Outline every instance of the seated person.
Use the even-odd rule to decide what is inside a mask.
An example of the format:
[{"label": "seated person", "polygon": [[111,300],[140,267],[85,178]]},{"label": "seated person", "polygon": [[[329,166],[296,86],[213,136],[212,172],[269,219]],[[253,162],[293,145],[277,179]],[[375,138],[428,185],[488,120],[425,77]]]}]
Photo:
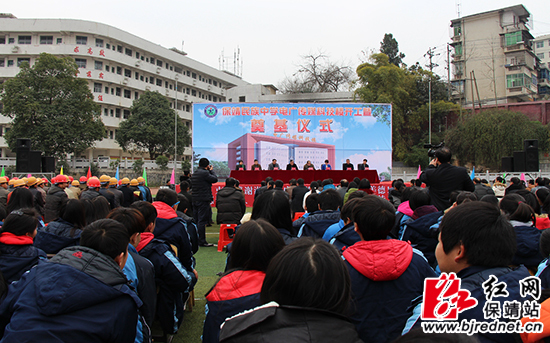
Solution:
[{"label": "seated person", "polygon": [[367,194],[360,191],[356,191],[351,194],[349,200],[342,208],[339,222],[331,225],[325,232],[322,239],[336,246],[339,251],[344,246],[350,246],[359,241],[360,239],[354,229],[353,221],[351,220],[352,210],[357,203],[350,201],[357,198],[363,198],[367,196]]},{"label": "seated person", "polygon": [[318,210],[319,206],[318,197],[318,193],[311,193],[305,200],[305,207],[304,205],[305,212],[301,217],[294,221],[293,221],[292,225],[296,232],[297,231],[298,231],[307,217],[314,212]]},{"label": "seated person", "polygon": [[352,311],[351,320],[355,325],[361,339],[365,342],[389,342],[399,337],[409,317],[407,310],[412,300],[423,294],[424,278],[437,276],[420,252],[414,250],[409,243],[393,239],[386,239],[395,222],[395,210],[389,201],[373,195],[368,195],[355,201],[356,205],[352,208],[352,214],[355,230],[362,240],[344,250],[343,257],[349,270],[352,286]]},{"label": "seated person", "polygon": [[86,225],[86,217],[84,205],[81,201],[74,199],[69,199],[69,201],[61,205],[60,213],[60,217],[50,223],[46,226],[39,229],[34,240],[34,246],[42,250],[48,254],[55,254],[65,247],[79,245],[81,231]]},{"label": "seated person", "polygon": [[237,165],[236,164],[236,169],[234,170],[246,170],[246,166],[245,166],[243,161],[241,160],[240,159]]},{"label": "seated person", "polygon": [[340,212],[338,211],[341,201],[340,196],[336,190],[330,189],[320,193],[318,198],[319,200],[319,210],[312,213],[304,220],[297,237],[308,236],[316,238],[322,238],[328,227],[335,223],[339,222],[340,218]]},{"label": "seated person", "polygon": [[268,265],[271,260],[285,245],[284,241],[275,228],[264,219],[251,220],[241,225],[232,243],[231,250],[231,258],[228,264],[228,270],[214,285],[206,295],[206,318],[204,322],[202,341],[206,343],[219,341],[219,328],[225,319],[232,316],[260,305],[260,292]]},{"label": "seated person", "polygon": [[[477,306],[466,310],[458,314],[458,322],[473,320],[489,323],[497,320],[506,322],[511,320],[505,318],[495,319],[485,319],[484,309],[486,302],[486,295],[482,284],[491,277],[496,277],[498,282],[506,283],[507,297],[493,297],[492,301],[500,302],[499,308],[503,308],[504,301],[517,301],[522,302],[529,299],[520,297],[520,288],[519,281],[530,276],[529,271],[523,266],[513,269],[509,267],[512,261],[516,248],[514,229],[505,216],[499,209],[489,203],[481,202],[467,202],[448,211],[443,218],[440,227],[439,242],[436,249],[436,256],[439,268],[442,273],[455,273],[461,280],[460,288],[470,291],[471,297],[477,299]],[[478,333],[476,338],[481,342],[515,342],[514,337],[510,334]],[[413,303],[414,309],[402,334],[421,327],[420,315],[422,303]],[[437,293],[432,295],[437,297]]]},{"label": "seated person", "polygon": [[257,158],[256,160],[255,158],[254,163],[251,167],[250,170],[262,170],[262,168],[260,164],[259,165]]},{"label": "seated person", "polygon": [[271,190],[262,194],[255,202],[252,210],[251,219],[255,220],[264,219],[276,228],[282,236],[285,243],[289,244],[296,240],[296,232],[293,226],[291,215],[290,206],[286,192]]},{"label": "seated person", "polygon": [[369,169],[369,165],[367,163],[367,159],[363,159],[363,163],[359,164],[358,165],[358,170],[367,170]]},{"label": "seated person", "polygon": [[304,165],[303,170],[315,170],[315,168],[313,164],[308,160],[306,164]]},{"label": "seated person", "polygon": [[353,165],[350,161],[350,159],[346,159],[346,163],[343,164],[343,170],[354,170],[354,166]]},{"label": "seated person", "polygon": [[501,210],[507,217],[514,228],[516,235],[516,241],[517,245],[516,252],[512,260],[512,265],[524,265],[531,270],[537,270],[537,267],[544,258],[540,253],[540,240],[541,232],[536,226],[536,216],[534,210],[527,204],[522,196],[513,192],[504,196],[499,205]]},{"label": "seated person", "polygon": [[279,170],[280,168],[280,166],[278,164],[276,159],[274,159],[271,161],[273,162],[268,165],[268,170]]},{"label": "seated person", "polygon": [[217,224],[239,224],[242,217],[246,211],[246,205],[243,193],[235,187],[236,183],[236,179],[230,177],[225,180],[225,187],[219,190],[216,196],[217,220]]},{"label": "seated person", "polygon": [[154,234],[157,217],[157,211],[154,206],[149,203],[144,201],[139,201],[134,206],[142,215],[145,221],[146,229],[141,235],[141,239],[136,248],[140,255],[152,262],[155,270],[155,278],[158,290],[157,301],[157,314],[163,331],[166,336],[175,334],[182,322],[185,301],[196,284],[198,276],[194,269],[190,270],[183,265],[176,257],[176,253],[172,247],[167,241],[156,238]]},{"label": "seated person", "polygon": [[291,159],[289,163],[288,165],[287,163],[286,170],[298,170],[298,166],[296,165],[292,159]]},{"label": "seated person", "polygon": [[325,160],[324,162],[325,163],[321,165],[321,170],[332,170],[332,168],[330,164],[329,165],[329,160]]},{"label": "seated person", "polygon": [[550,254],[550,230],[544,230],[541,235],[540,240],[540,249],[541,255],[546,258],[539,264],[537,272],[535,275],[541,279],[541,285],[542,289],[550,289],[550,271],[549,264],[550,258],[549,260]]},{"label": "seated person", "polygon": [[8,285],[20,279],[22,275],[33,267],[38,264],[39,260],[46,260],[47,257],[45,252],[33,246],[33,240],[37,232],[38,221],[36,212],[33,207],[13,210],[6,218],[0,230],[0,269]]},{"label": "seated person", "polygon": [[138,317],[138,308],[143,304],[134,291],[127,284],[127,280],[122,271],[127,259],[129,239],[127,231],[122,224],[110,219],[101,219],[85,227],[81,234],[80,245],[63,249],[47,263],[41,263],[24,275],[20,281],[11,285],[7,296],[0,305],[0,335],[5,342],[113,342],[130,343],[134,342]]},{"label": "seated person", "polygon": [[160,189],[157,193],[155,200],[152,205],[156,208],[157,212],[154,236],[167,242],[166,243],[175,245],[177,250],[176,255],[183,266],[190,272],[195,268],[195,260],[193,256],[193,246],[191,242],[198,241],[198,237],[190,237],[196,233],[189,229],[185,221],[178,217],[176,211],[178,204],[177,192],[169,189]]},{"label": "seated person", "polygon": [[286,341],[323,342],[341,342],[356,343],[361,342],[354,327],[347,318],[349,303],[351,298],[350,279],[344,263],[336,250],[324,241],[310,238],[303,238],[283,248],[269,263],[260,295],[260,300],[264,305],[243,314],[240,314],[226,320],[220,330],[220,342],[282,342]]}]

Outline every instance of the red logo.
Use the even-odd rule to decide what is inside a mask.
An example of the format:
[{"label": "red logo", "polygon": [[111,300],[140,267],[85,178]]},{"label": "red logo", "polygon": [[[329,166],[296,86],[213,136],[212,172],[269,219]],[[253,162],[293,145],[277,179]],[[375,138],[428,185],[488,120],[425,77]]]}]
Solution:
[{"label": "red logo", "polygon": [[79,251],[72,254],[72,255],[78,258],[82,258],[82,253],[83,252]]},{"label": "red logo", "polygon": [[477,299],[472,298],[469,290],[460,289],[461,280],[453,273],[447,274],[443,272],[439,278],[426,278],[424,282],[424,288],[421,318],[424,320],[458,320],[458,314],[468,309],[475,307],[478,303]]}]

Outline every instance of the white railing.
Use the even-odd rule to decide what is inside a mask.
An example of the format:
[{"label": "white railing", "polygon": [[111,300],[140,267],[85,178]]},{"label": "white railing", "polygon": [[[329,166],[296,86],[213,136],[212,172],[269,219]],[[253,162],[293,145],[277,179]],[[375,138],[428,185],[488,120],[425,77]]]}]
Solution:
[{"label": "white railing", "polygon": [[[475,176],[482,179],[486,179],[492,183],[496,177],[505,175],[506,180],[508,180],[512,177],[521,177],[522,172],[501,172],[495,173],[489,172],[477,173],[476,171]],[[411,173],[404,172],[401,174],[392,173],[392,180],[401,179],[408,183],[411,179],[417,179],[417,173]],[[545,172],[539,171],[537,172],[523,172],[526,181],[531,179],[535,179],[540,176],[541,177],[546,177],[550,178],[550,172]],[[471,171],[468,171],[470,176]]]}]

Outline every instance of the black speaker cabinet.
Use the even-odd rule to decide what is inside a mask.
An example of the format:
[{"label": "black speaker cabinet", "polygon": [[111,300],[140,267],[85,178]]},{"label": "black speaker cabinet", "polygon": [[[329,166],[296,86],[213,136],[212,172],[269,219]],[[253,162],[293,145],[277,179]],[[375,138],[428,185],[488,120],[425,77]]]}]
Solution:
[{"label": "black speaker cabinet", "polygon": [[513,153],[514,167],[514,172],[524,172],[526,171],[525,164],[525,152],[523,151],[514,151]]},{"label": "black speaker cabinet", "polygon": [[55,168],[56,164],[55,162],[55,158],[51,156],[46,156],[42,157],[42,172],[47,173],[55,173]]},{"label": "black speaker cabinet", "polygon": [[508,172],[512,172],[514,171],[513,167],[514,167],[513,161],[514,161],[513,157],[502,157],[501,168],[502,171]]}]

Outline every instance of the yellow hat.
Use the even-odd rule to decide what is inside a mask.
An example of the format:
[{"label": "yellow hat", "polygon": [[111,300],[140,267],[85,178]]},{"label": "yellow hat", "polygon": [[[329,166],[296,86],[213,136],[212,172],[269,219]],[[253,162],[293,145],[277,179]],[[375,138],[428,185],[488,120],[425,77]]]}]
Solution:
[{"label": "yellow hat", "polygon": [[7,183],[8,182],[6,178],[4,177],[0,177],[0,184]]},{"label": "yellow hat", "polygon": [[14,186],[15,188],[20,187],[22,187],[26,185],[26,183],[25,179],[26,178],[22,179],[15,180]]},{"label": "yellow hat", "polygon": [[106,184],[110,182],[110,178],[109,176],[104,174],[105,175],[101,175],[99,179],[101,184]]},{"label": "yellow hat", "polygon": [[80,186],[80,182],[77,180],[73,180],[71,183],[72,186],[78,187]]},{"label": "yellow hat", "polygon": [[130,181],[130,185],[133,186],[138,186],[138,184],[139,184],[137,179],[133,179]]},{"label": "yellow hat", "polygon": [[125,177],[126,178],[121,179],[121,185],[129,184],[130,182],[130,180],[129,179]]},{"label": "yellow hat", "polygon": [[138,183],[144,183],[145,182],[145,178],[141,177],[138,177],[137,179]]},{"label": "yellow hat", "polygon": [[12,186],[16,183],[14,182],[18,180],[15,179],[12,179],[10,181],[9,179],[8,185],[10,186]]},{"label": "yellow hat", "polygon": [[110,177],[109,185],[116,185],[118,184],[118,180],[116,178],[112,177],[111,179]]},{"label": "yellow hat", "polygon": [[27,181],[26,185],[30,187],[31,186],[35,185],[37,182],[37,178],[35,177],[29,177],[27,180]]}]

